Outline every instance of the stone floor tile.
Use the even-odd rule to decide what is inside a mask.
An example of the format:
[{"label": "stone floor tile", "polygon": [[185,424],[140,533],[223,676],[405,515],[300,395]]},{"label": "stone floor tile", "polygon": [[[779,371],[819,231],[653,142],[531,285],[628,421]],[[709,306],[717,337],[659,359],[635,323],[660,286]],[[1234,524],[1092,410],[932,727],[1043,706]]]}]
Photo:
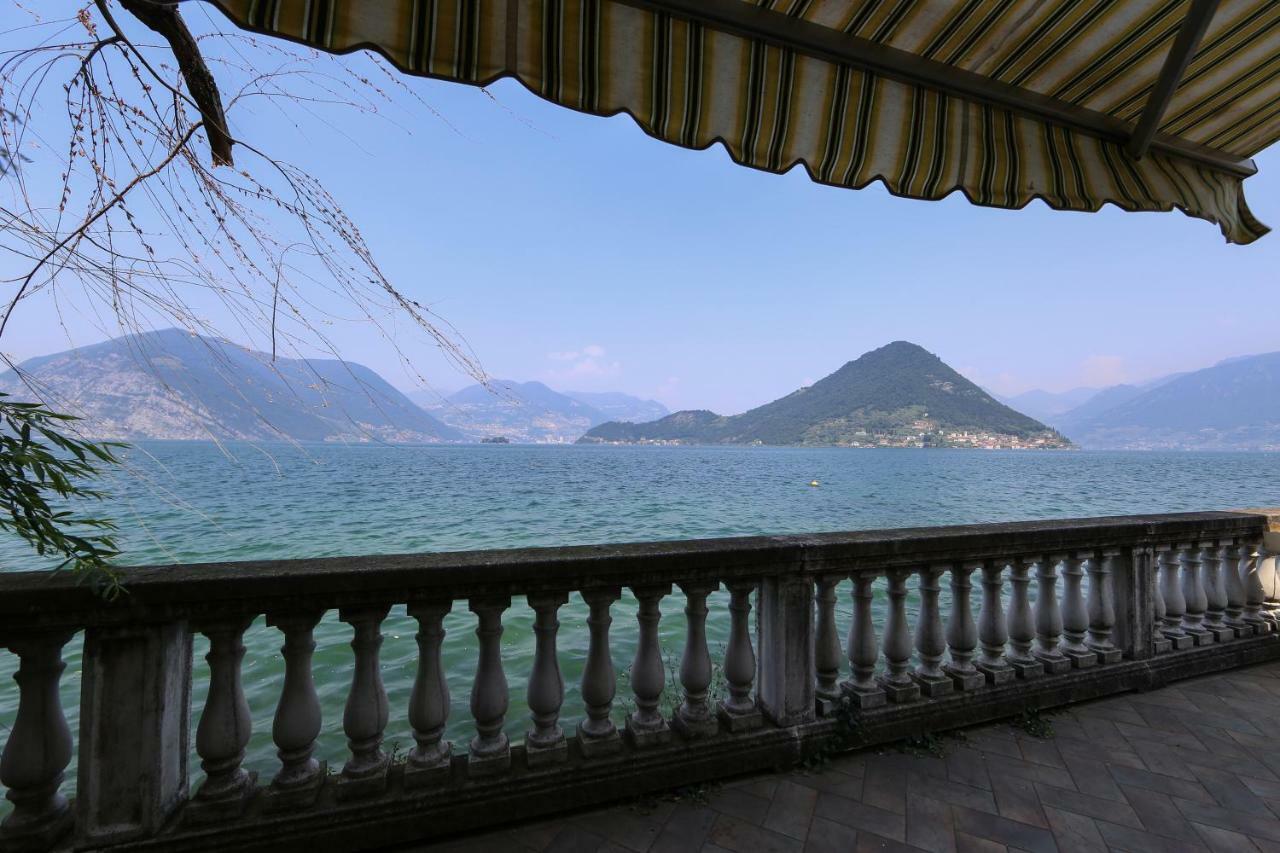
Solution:
[{"label": "stone floor tile", "polygon": [[815,815],[854,828],[898,841],[905,841],[905,814],[901,814],[827,793],[820,793],[815,810]]},{"label": "stone floor tile", "polygon": [[768,830],[725,814],[721,814],[716,818],[708,837],[708,842],[736,853],[800,853],[803,849],[803,842]]},{"label": "stone floor tile", "polygon": [[954,749],[946,758],[947,778],[953,782],[985,790],[991,790],[991,782],[986,759],[979,750],[965,746]]},{"label": "stone floor tile", "polygon": [[956,845],[952,815],[949,805],[945,802],[915,793],[909,792],[907,796],[906,835],[906,844],[934,853],[955,853]]},{"label": "stone floor tile", "polygon": [[570,821],[577,826],[636,853],[645,853],[663,829],[663,821],[650,816],[640,815],[623,808],[617,808],[609,810],[592,812],[574,816]]},{"label": "stone floor tile", "polygon": [[1258,853],[1260,848],[1245,835],[1228,830],[1197,823],[1190,824],[1208,848],[1215,853]]},{"label": "stone floor tile", "polygon": [[764,777],[750,777],[725,784],[722,788],[740,790],[744,792],[767,800],[773,797],[780,781],[776,778],[769,775]]},{"label": "stone floor tile", "polygon": [[989,839],[980,838],[963,832],[955,832],[957,853],[1006,853],[1010,849],[1004,845]]},{"label": "stone floor tile", "polygon": [[1151,772],[1195,782],[1197,778],[1193,772],[1185,765],[1174,750],[1164,744],[1134,739],[1130,740],[1135,750]]},{"label": "stone floor tile", "polygon": [[564,825],[546,849],[547,853],[595,853],[607,840],[602,836],[570,823]]},{"label": "stone floor tile", "polygon": [[868,805],[899,814],[905,814],[906,772],[898,761],[891,760],[902,756],[877,756],[868,766],[868,777],[874,779],[874,784],[868,785],[864,784],[862,801]]},{"label": "stone floor tile", "polygon": [[1123,787],[1133,787],[1156,791],[1173,796],[1210,803],[1217,803],[1215,799],[1204,787],[1198,779],[1193,781],[1143,770],[1120,766],[1111,766],[1109,771],[1113,779]]},{"label": "stone floor tile", "polygon": [[993,782],[994,793],[998,812],[1001,816],[1015,821],[1043,828],[1049,828],[1034,783],[1030,780],[1007,775],[994,777]]},{"label": "stone floor tile", "polygon": [[1173,802],[1190,822],[1200,823],[1241,833],[1257,839],[1280,842],[1280,822],[1274,818],[1268,818],[1232,811],[1221,807],[1174,797]]},{"label": "stone floor tile", "polygon": [[1200,766],[1188,761],[1188,766],[1200,779],[1204,786],[1217,802],[1221,806],[1230,810],[1264,816],[1275,817],[1273,813],[1258,795],[1253,792],[1237,775],[1222,770]]},{"label": "stone floor tile", "polygon": [[710,808],[719,813],[726,814],[756,825],[762,823],[770,805],[770,800],[737,789],[722,789],[711,794],[706,802]]},{"label": "stone floor tile", "polygon": [[858,834],[855,829],[821,817],[813,817],[804,848],[805,853],[852,853],[856,846]]},{"label": "stone floor tile", "polygon": [[993,813],[997,813],[994,797],[990,791],[979,788],[921,774],[911,773],[908,777],[908,798],[912,793],[933,798],[949,804],[964,806]]},{"label": "stone floor tile", "polygon": [[1065,763],[1050,739],[1039,739],[1027,737],[1019,739],[1019,745],[1024,759],[1039,764],[1060,769],[1066,769]]},{"label": "stone floor tile", "polygon": [[703,846],[704,842],[703,838],[693,839],[683,836],[669,830],[664,830],[655,840],[647,853],[699,853]]},{"label": "stone floor tile", "polygon": [[796,784],[789,780],[783,780],[779,783],[763,823],[763,828],[803,841],[806,839],[819,791]]},{"label": "stone floor tile", "polygon": [[1098,821],[1097,825],[1104,840],[1111,849],[1128,853],[1207,853],[1208,849],[1194,834],[1188,837],[1177,839],[1103,821]]},{"label": "stone floor tile", "polygon": [[692,804],[680,803],[675,806],[664,824],[663,832],[689,839],[700,844],[704,842],[717,814],[712,808]]},{"label": "stone floor tile", "polygon": [[[1122,798],[1120,791],[1112,777],[1106,764],[1095,758],[1086,758],[1076,754],[1061,754],[1075,783],[1075,789],[1092,796],[1108,799]],[[1104,753],[1095,751],[1095,757]]]},{"label": "stone floor tile", "polygon": [[1065,768],[1057,768],[1026,761],[1020,758],[1015,759],[1002,756],[987,755],[986,759],[991,776],[1004,775],[1016,777],[1069,789],[1074,788],[1074,780]]},{"label": "stone floor tile", "polygon": [[796,772],[789,778],[796,784],[811,788],[817,791],[823,791],[832,793],[852,799],[861,799],[863,790],[864,779],[861,775],[856,777],[831,769],[819,773],[807,772]]},{"label": "stone floor tile", "polygon": [[1113,744],[1081,740],[1059,736],[1055,736],[1054,740],[1059,752],[1065,760],[1071,757],[1077,757],[1089,760],[1100,760],[1109,765],[1113,764],[1141,769],[1146,769],[1146,765],[1138,754],[1129,748],[1129,742],[1125,741],[1122,747]]},{"label": "stone floor tile", "polygon": [[919,853],[918,849],[892,839],[882,837],[869,832],[858,832],[857,846],[855,853]]},{"label": "stone floor tile", "polygon": [[1046,806],[1043,810],[1054,838],[1061,850],[1082,853],[1106,853],[1107,847],[1093,819],[1086,816]]},{"label": "stone floor tile", "polygon": [[1170,797],[1160,792],[1137,788],[1125,788],[1125,796],[1130,806],[1138,816],[1145,830],[1153,834],[1171,838],[1186,838],[1194,835],[1192,828]]},{"label": "stone floor tile", "polygon": [[1037,793],[1043,805],[1051,806],[1091,817],[1141,829],[1142,824],[1136,813],[1126,802],[1095,797],[1075,791],[1070,791],[1036,783]]},{"label": "stone floor tile", "polygon": [[1048,830],[1011,820],[995,815],[958,806],[951,806],[956,831],[1036,853],[1056,853],[1057,847],[1052,834]]}]

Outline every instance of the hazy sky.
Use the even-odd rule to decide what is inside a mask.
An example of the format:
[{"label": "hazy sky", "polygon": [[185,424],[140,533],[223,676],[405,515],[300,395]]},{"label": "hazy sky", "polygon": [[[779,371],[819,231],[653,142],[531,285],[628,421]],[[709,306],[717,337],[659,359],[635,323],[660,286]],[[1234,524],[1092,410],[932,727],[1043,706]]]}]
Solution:
[{"label": "hazy sky", "polygon": [[[387,121],[327,112],[343,133],[308,114],[242,113],[235,131],[320,176],[359,224],[391,278],[410,295],[431,306],[463,332],[491,375],[518,380],[538,379],[561,389],[619,390],[659,399],[673,409],[696,407],[731,413],[768,401],[823,376],[859,354],[898,338],[918,342],[985,387],[1004,393],[1138,380],[1206,365],[1229,356],[1280,349],[1280,232],[1245,247],[1226,245],[1215,226],[1179,214],[1057,213],[1039,203],[1016,213],[975,207],[957,196],[935,203],[895,199],[878,186],[858,192],[816,186],[799,170],[781,177],[734,166],[720,147],[695,153],[649,139],[627,118],[595,119],[544,103],[510,80],[484,91],[455,84],[413,79],[409,85],[432,109],[399,95]],[[19,359],[67,347],[48,300],[27,302],[0,346]],[[390,348],[367,326],[351,323],[330,330],[346,357],[371,366],[397,385],[412,387]],[[1256,158],[1261,172],[1245,184],[1251,208],[1262,221],[1280,227],[1280,149]],[[425,347],[411,351],[438,390],[468,383]],[[103,334],[73,315],[67,320],[76,344],[92,343]]]}]

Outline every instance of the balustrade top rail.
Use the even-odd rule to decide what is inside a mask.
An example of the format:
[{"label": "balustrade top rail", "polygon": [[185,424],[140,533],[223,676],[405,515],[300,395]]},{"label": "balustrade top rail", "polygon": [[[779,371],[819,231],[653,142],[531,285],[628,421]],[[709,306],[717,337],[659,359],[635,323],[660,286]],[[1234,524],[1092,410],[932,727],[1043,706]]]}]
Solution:
[{"label": "balustrade top rail", "polygon": [[1045,555],[1087,548],[1134,547],[1190,537],[1262,537],[1280,517],[1275,511],[1247,510],[1122,516],[808,534],[519,549],[146,566],[121,569],[127,593],[108,605],[68,573],[26,572],[0,574],[0,634],[44,627],[79,627],[176,618],[215,618],[234,613],[358,606],[391,600],[480,598],[588,588],[756,578],[796,573],[821,574],[914,567],[933,562],[977,561],[1044,551]]}]

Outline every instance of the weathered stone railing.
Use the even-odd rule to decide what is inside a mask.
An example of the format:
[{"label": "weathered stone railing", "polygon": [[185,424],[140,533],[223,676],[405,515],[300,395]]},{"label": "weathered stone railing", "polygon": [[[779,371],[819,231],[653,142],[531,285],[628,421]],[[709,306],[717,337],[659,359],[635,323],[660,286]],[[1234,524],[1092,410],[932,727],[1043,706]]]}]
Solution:
[{"label": "weathered stone railing", "polygon": [[[0,778],[14,807],[0,835],[4,849],[353,849],[424,838],[799,760],[837,735],[837,704],[849,705],[867,742],[961,725],[1280,656],[1274,589],[1275,516],[1244,511],[611,546],[141,568],[126,571],[129,594],[109,605],[65,578],[29,573],[0,575],[0,645],[18,656],[19,709],[0,762]],[[272,731],[281,765],[271,780],[260,779],[241,766],[252,725],[241,682],[242,638],[251,621],[262,614],[282,634],[285,671]],[[351,754],[339,773],[331,776],[311,754],[323,721],[311,670],[314,626],[330,609],[351,626],[354,661],[343,723]],[[451,704],[441,663],[444,615],[462,598],[477,618],[478,656],[469,703],[475,731],[468,744],[443,739]],[[511,744],[503,730],[509,700],[500,639],[513,596],[523,596],[535,615],[536,650],[527,685],[532,724],[523,744]],[[404,604],[419,626],[416,678],[407,707],[390,709],[380,673],[381,624],[393,604]],[[582,675],[583,716],[575,728],[561,721],[564,690],[556,645],[558,612],[574,590],[589,606],[589,644]],[[610,648],[611,608],[625,586],[638,600],[638,639],[629,681],[635,708],[620,732],[610,718],[617,682]],[[688,619],[679,673],[683,697],[670,719],[658,711],[665,680],[658,642],[659,601],[679,587]],[[705,633],[708,595],[722,586],[728,589],[730,630],[723,665],[729,694],[713,707],[708,695],[712,664]],[[193,634],[208,637],[209,684],[194,740],[204,777],[192,796],[187,790]],[[78,738],[69,730],[59,700],[63,646],[83,630],[84,649]],[[417,743],[402,766],[381,747],[390,714],[406,715]],[[852,621],[844,644],[837,626],[837,585],[852,581]],[[72,803],[59,790],[74,749],[78,750],[77,795]],[[881,618],[872,604],[882,589],[887,603]],[[974,578],[982,589],[975,619]],[[755,594],[755,637],[748,624]]]}]

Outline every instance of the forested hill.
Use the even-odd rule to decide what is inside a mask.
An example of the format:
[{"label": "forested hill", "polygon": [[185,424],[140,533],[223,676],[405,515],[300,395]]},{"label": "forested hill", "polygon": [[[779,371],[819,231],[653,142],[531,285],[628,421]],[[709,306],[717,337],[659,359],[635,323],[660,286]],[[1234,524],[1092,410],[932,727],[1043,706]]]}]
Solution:
[{"label": "forested hill", "polygon": [[708,411],[683,411],[646,424],[606,423],[591,430],[580,440],[589,443],[624,443],[665,442],[722,444],[901,446],[1066,446],[1068,442],[1045,425],[1002,404],[920,346],[900,340],[865,354],[819,381],[775,401],[735,416],[720,416]]}]

